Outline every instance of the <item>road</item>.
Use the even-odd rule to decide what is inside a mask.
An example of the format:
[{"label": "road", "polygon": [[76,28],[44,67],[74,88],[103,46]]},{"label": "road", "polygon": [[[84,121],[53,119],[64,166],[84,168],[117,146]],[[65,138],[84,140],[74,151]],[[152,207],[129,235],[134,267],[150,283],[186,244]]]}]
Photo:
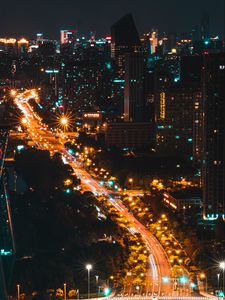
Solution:
[{"label": "road", "polygon": [[97,195],[104,195],[107,199],[123,216],[132,226],[133,230],[140,233],[145,242],[150,253],[149,262],[151,269],[151,276],[150,280],[151,284],[149,292],[155,293],[159,295],[172,295],[173,290],[172,283],[162,284],[162,278],[165,277],[171,278],[171,268],[164,250],[161,245],[151,232],[132,215],[118,197],[113,196],[111,191],[100,185],[98,181],[94,178],[76,162],[74,157],[70,154],[64,146],[63,141],[59,138],[43,124],[41,119],[33,110],[27,101],[33,96],[34,92],[30,94],[27,91],[24,93],[17,94],[14,100],[16,104],[23,114],[24,116],[22,123],[27,129],[29,135],[39,149],[47,149],[50,151],[57,151],[62,154],[64,162],[70,164],[77,176],[77,177],[81,179],[81,186],[83,191],[90,191]]}]

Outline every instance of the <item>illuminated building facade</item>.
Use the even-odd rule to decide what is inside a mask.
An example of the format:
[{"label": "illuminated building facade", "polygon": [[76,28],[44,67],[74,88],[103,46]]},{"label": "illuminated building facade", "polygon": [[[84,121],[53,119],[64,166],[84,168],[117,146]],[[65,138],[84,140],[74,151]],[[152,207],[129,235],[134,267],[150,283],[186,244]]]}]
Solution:
[{"label": "illuminated building facade", "polygon": [[61,85],[62,89],[62,104],[66,107],[72,109],[78,113],[96,111],[100,109],[104,111],[111,108],[113,110],[111,98],[112,73],[112,69],[110,53],[110,40],[102,39],[100,42],[99,40],[93,41],[82,41],[76,45],[73,51],[73,55],[65,56],[61,65],[61,75],[62,81]]},{"label": "illuminated building facade", "polygon": [[77,31],[75,30],[61,30],[60,33],[60,43],[61,45],[73,43],[76,41],[76,35]]},{"label": "illuminated building facade", "polygon": [[203,87],[203,110],[204,114],[203,141],[203,155],[202,168],[203,190],[204,214],[204,218],[210,220],[214,220],[220,217],[225,217],[225,139],[225,84],[225,53],[212,55],[205,55],[204,60]]},{"label": "illuminated building facade", "polygon": [[158,45],[158,30],[153,30],[151,33],[150,41],[151,47],[151,52],[153,55],[156,51],[156,49]]},{"label": "illuminated building facade", "polygon": [[201,120],[200,115],[201,92],[200,88],[193,88],[179,85],[177,86],[172,86],[160,91],[157,91],[155,95],[156,132],[156,150],[163,154],[187,156],[191,160],[193,160],[193,151],[195,147],[196,154],[200,155],[199,137],[201,139],[201,134],[199,128]]},{"label": "illuminated building facade", "polygon": [[44,36],[43,33],[37,33],[36,36],[36,41],[38,45],[41,44],[43,44],[44,40]]}]

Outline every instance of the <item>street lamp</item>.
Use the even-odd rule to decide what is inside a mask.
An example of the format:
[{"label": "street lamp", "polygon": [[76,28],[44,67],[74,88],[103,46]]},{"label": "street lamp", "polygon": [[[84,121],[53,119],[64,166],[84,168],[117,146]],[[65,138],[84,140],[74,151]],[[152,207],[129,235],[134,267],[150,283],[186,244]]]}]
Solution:
[{"label": "street lamp", "polygon": [[220,283],[219,285],[220,281],[220,273],[217,274],[218,286],[218,291],[219,289]]},{"label": "street lamp", "polygon": [[133,182],[134,182],[133,178],[129,178],[129,180],[128,181],[131,186],[132,189],[133,187]]},{"label": "street lamp", "polygon": [[66,283],[64,283],[64,300],[68,299],[67,298],[67,291],[66,287],[67,287]]},{"label": "street lamp", "polygon": [[90,297],[90,272],[92,269],[92,265],[91,264],[87,264],[86,267],[86,268],[88,272],[88,300]]},{"label": "street lamp", "polygon": [[223,262],[220,262],[219,267],[222,269],[223,273],[223,294],[224,292],[224,282],[225,278],[224,277],[225,265],[225,261],[221,261]]},{"label": "street lamp", "polygon": [[20,286],[21,285],[17,284],[17,300],[20,300]]},{"label": "street lamp", "polygon": [[21,119],[21,123],[24,125],[26,125],[28,122],[26,118],[24,117],[22,118]]},{"label": "street lamp", "polygon": [[201,273],[200,275],[200,279],[203,280],[205,280],[205,290],[207,294],[208,287],[207,278],[205,274],[206,273]]},{"label": "street lamp", "polygon": [[66,116],[62,116],[60,119],[60,121],[61,125],[66,126],[68,125],[68,118]]},{"label": "street lamp", "polygon": [[96,286],[97,298],[99,296],[98,291],[98,287],[99,275],[95,275],[96,282]]},{"label": "street lamp", "polygon": [[16,96],[17,92],[16,90],[11,90],[10,93],[12,97]]}]

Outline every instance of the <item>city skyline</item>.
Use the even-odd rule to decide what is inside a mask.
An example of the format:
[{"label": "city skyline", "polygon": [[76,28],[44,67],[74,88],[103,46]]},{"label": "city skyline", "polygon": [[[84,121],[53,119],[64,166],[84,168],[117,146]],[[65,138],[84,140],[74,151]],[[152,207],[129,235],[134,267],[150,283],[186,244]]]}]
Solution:
[{"label": "city skyline", "polygon": [[53,38],[58,38],[58,31],[61,29],[71,29],[76,28],[82,33],[87,33],[95,30],[98,36],[110,33],[110,25],[126,13],[133,13],[139,32],[144,32],[149,30],[153,27],[157,28],[161,31],[175,31],[179,32],[186,31],[190,31],[195,25],[199,25],[201,17],[204,12],[210,12],[211,30],[212,35],[218,34],[222,36],[224,32],[224,0],[218,0],[216,5],[211,1],[198,1],[198,3],[192,0],[187,3],[180,3],[180,1],[174,0],[169,3],[162,3],[162,0],[156,2],[150,1],[147,2],[143,0],[139,1],[139,6],[133,1],[124,0],[122,3],[117,0],[106,4],[101,0],[96,3],[87,3],[87,1],[73,3],[73,1],[69,0],[63,1],[59,0],[55,1],[50,0],[48,2],[41,0],[36,3],[30,3],[26,0],[18,3],[14,1],[2,3],[0,15],[0,34],[10,36],[22,36],[33,37],[36,32],[44,32],[46,37]]},{"label": "city skyline", "polygon": [[225,67],[224,0],[211,1],[145,0],[86,1],[56,0],[42,1],[13,0],[2,4],[0,12],[0,300],[67,300],[71,299],[154,300],[225,300]]}]

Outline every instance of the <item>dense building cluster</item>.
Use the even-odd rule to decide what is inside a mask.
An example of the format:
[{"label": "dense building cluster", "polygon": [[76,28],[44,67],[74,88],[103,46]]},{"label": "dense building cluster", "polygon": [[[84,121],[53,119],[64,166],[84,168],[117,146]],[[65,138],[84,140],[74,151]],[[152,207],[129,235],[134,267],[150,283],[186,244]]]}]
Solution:
[{"label": "dense building cluster", "polygon": [[[10,86],[23,87],[38,86],[41,100],[39,108],[54,113],[72,112],[74,124],[83,124],[84,131],[90,131],[102,140],[106,147],[116,147],[122,149],[153,151],[162,156],[181,156],[202,168],[202,183],[204,188],[205,218],[214,219],[225,215],[224,170],[224,95],[225,65],[224,44],[220,37],[210,35],[210,24],[208,15],[204,14],[199,25],[185,33],[166,32],[160,33],[156,28],[139,36],[135,23],[131,15],[126,15],[111,26],[111,35],[97,38],[95,33],[91,32],[89,37],[81,36],[77,30],[60,30],[60,40],[45,39],[43,33],[38,33],[35,40],[4,38],[0,38],[0,88],[3,92]],[[2,98],[0,107],[4,111],[4,98]]]}]

